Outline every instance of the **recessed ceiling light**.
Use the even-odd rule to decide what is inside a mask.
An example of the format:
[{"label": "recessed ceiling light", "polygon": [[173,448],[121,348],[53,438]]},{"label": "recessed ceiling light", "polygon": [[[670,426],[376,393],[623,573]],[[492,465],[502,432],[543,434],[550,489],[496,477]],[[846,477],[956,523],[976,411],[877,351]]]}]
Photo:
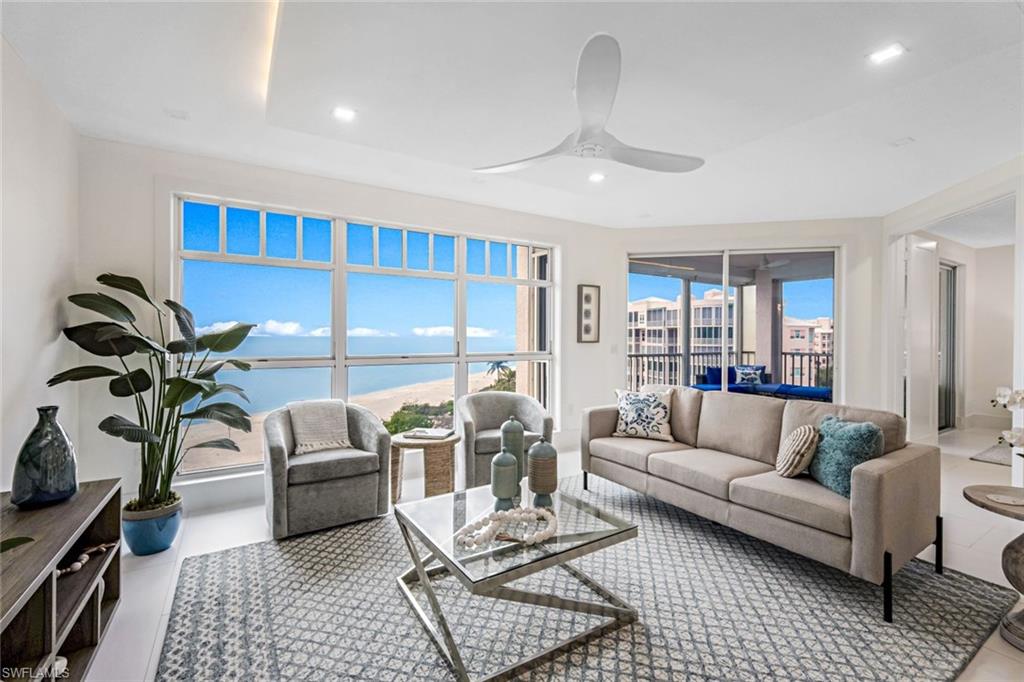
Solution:
[{"label": "recessed ceiling light", "polygon": [[605,174],[598,172],[593,172],[588,177],[589,181],[593,183],[602,183],[605,179]]},{"label": "recessed ceiling light", "polygon": [[879,65],[894,59],[904,54],[907,50],[901,43],[894,43],[890,45],[870,54],[869,58],[874,64]]},{"label": "recessed ceiling light", "polygon": [[179,109],[168,108],[164,108],[163,111],[165,115],[171,118],[185,121],[190,120],[190,115],[188,111]]},{"label": "recessed ceiling light", "polygon": [[337,120],[344,122],[352,122],[356,116],[356,111],[348,107],[338,106],[332,110],[332,116]]}]

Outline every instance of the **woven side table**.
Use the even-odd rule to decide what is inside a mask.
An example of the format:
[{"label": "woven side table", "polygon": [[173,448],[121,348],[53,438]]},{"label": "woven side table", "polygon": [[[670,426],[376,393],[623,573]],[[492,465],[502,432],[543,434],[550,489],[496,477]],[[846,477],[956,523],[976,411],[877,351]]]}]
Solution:
[{"label": "woven side table", "polygon": [[404,449],[422,449],[424,458],[425,496],[428,497],[453,492],[455,467],[454,456],[455,445],[461,440],[460,436],[454,435],[442,440],[419,439],[408,437],[405,432],[392,437],[391,446],[391,503],[396,503],[401,496],[404,461]]}]

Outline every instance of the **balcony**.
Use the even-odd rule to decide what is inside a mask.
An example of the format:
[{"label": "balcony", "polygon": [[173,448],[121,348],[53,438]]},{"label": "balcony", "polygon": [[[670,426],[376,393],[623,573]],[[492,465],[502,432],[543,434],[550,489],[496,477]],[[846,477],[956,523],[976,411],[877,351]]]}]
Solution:
[{"label": "balcony", "polygon": [[[705,374],[708,367],[720,367],[722,354],[718,352],[695,352],[690,354],[689,366],[685,367],[686,357],[681,353],[627,353],[627,385],[630,390],[638,390],[641,385],[650,384],[687,385],[697,383],[697,376]],[[793,352],[783,352],[780,359],[781,369],[779,376],[773,376],[773,382],[808,387],[831,387],[834,367],[833,353]],[[736,362],[736,352],[729,352],[729,364],[757,364],[755,352],[745,351],[740,354],[739,363]]]}]

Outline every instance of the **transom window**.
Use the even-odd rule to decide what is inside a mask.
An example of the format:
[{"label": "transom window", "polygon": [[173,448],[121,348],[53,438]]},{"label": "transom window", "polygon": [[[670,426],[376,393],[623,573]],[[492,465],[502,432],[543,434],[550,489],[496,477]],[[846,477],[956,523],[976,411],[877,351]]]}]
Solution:
[{"label": "transom window", "polygon": [[206,331],[238,321],[258,324],[248,339],[230,355],[252,362],[252,371],[223,371],[221,379],[245,389],[252,403],[244,405],[254,416],[251,434],[229,433],[223,425],[195,423],[187,439],[192,443],[229,434],[241,447],[241,453],[196,449],[189,451],[181,470],[185,473],[262,463],[262,418],[270,411],[294,400],[341,397],[366,407],[379,416],[392,434],[421,426],[452,426],[454,400],[468,393],[493,389],[531,394],[547,406],[551,402],[552,340],[552,248],[543,245],[458,235],[435,230],[372,223],[310,213],[179,196],[176,284],[178,298],[195,313],[197,327]]}]

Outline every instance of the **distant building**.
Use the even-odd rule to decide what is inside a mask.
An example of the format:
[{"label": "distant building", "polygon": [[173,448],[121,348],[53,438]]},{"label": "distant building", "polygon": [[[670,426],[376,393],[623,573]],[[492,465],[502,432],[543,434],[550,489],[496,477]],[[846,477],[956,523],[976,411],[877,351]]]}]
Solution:
[{"label": "distant building", "polygon": [[[673,300],[653,296],[629,302],[627,325],[627,353],[633,355],[682,355],[682,325],[685,315],[681,294]],[[833,350],[833,320],[829,316],[807,320],[784,317],[781,331],[782,381],[804,385],[818,385],[821,366],[830,367]],[[690,297],[690,342],[691,364],[695,375],[708,366],[717,366],[722,349],[721,328],[723,308],[723,293],[721,289],[708,289],[701,298]],[[632,371],[639,372],[641,366],[664,372],[670,383],[690,383],[678,377],[682,373],[677,363],[666,358],[664,362],[656,359],[648,360],[642,365],[638,363]],[[746,313],[747,322],[743,356],[745,361],[755,363],[754,338],[756,333],[752,311]],[[735,297],[728,296],[728,334],[731,350],[734,337],[733,312]],[[798,354],[829,355],[827,364],[824,358],[803,356]],[[760,361],[768,366],[773,363]]]}]

